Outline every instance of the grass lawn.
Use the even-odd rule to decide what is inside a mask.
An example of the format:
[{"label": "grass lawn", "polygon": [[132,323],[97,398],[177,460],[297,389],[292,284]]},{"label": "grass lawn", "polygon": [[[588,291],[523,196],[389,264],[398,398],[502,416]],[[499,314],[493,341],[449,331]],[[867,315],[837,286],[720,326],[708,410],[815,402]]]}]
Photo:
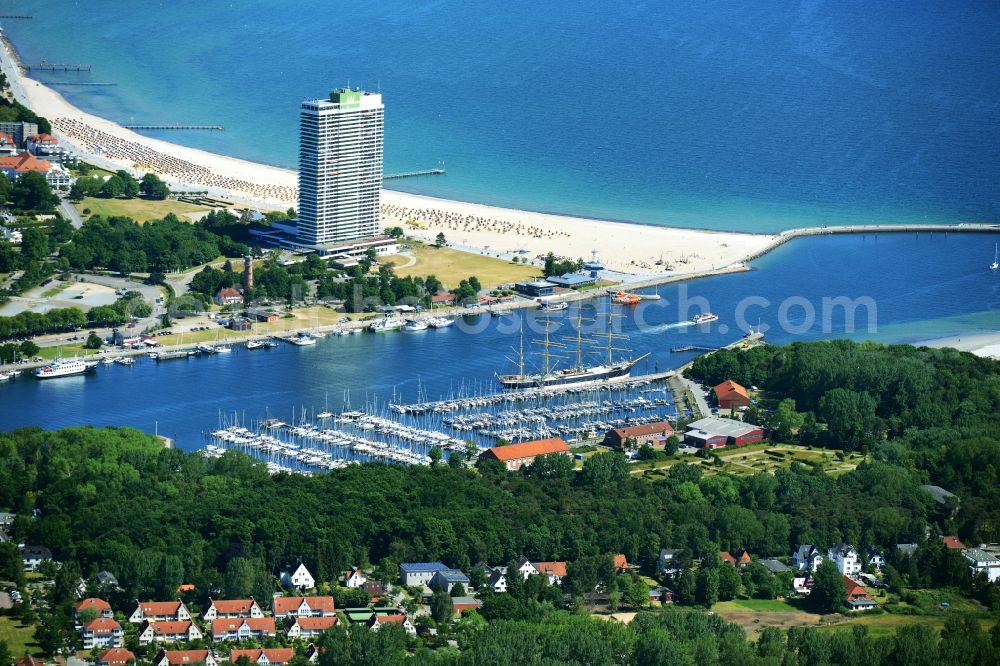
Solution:
[{"label": "grass lawn", "polygon": [[23,625],[19,619],[4,616],[0,616],[0,641],[6,642],[10,653],[13,657],[22,657],[26,652],[36,655],[40,654],[40,647],[34,640],[35,627],[31,625]]},{"label": "grass lawn", "polygon": [[713,611],[718,612],[723,612],[727,611],[736,612],[744,611],[765,612],[771,613],[778,612],[799,612],[800,609],[793,605],[781,600],[751,599],[740,599],[738,600],[719,602],[713,606]]},{"label": "grass lawn", "polygon": [[63,358],[63,359],[89,355],[97,353],[98,350],[85,349],[82,342],[76,343],[70,343],[52,347],[42,347],[37,355],[47,359]]},{"label": "grass lawn", "polygon": [[169,213],[173,213],[182,220],[189,220],[186,213],[209,212],[210,208],[191,204],[170,199],[160,201],[137,198],[129,200],[125,199],[109,199],[88,197],[73,205],[82,213],[85,209],[89,209],[91,215],[116,216],[127,216],[140,223],[155,219],[160,219]]},{"label": "grass lawn", "polygon": [[396,268],[396,274],[402,277],[435,275],[443,284],[446,289],[456,288],[461,280],[475,275],[484,288],[491,289],[499,285],[537,278],[540,274],[537,267],[527,266],[445,247],[439,248],[422,244],[414,244],[409,247],[417,262],[408,266],[409,257],[397,255],[383,258],[379,261],[392,263]]},{"label": "grass lawn", "polygon": [[[899,615],[886,613],[877,615],[862,616],[834,624],[821,627],[825,629],[835,631],[850,631],[854,625],[861,625],[867,627],[871,636],[880,637],[893,635],[900,627],[918,625],[940,630],[945,624],[947,614],[925,616],[913,615]],[[984,631],[989,631],[997,620],[984,617],[979,620],[980,624]]]}]

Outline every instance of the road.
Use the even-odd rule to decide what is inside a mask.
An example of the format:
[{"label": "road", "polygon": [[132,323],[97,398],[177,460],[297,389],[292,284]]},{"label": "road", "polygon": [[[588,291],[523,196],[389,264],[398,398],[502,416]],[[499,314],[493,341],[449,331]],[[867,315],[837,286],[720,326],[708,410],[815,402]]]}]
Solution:
[{"label": "road", "polygon": [[61,198],[59,206],[59,210],[62,214],[64,218],[69,220],[74,228],[81,228],[84,222],[83,218],[73,205],[66,198]]}]

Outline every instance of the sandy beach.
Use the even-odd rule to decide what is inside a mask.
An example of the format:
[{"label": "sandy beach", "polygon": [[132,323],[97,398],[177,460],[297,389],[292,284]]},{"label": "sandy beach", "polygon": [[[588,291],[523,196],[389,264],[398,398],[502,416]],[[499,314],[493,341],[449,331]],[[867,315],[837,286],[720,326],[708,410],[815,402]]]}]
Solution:
[{"label": "sandy beach", "polygon": [[[645,276],[698,273],[738,265],[769,243],[774,236],[714,232],[605,221],[515,210],[383,190],[383,224],[404,226],[408,234],[431,241],[441,232],[458,248],[503,255],[518,251],[531,258],[551,252],[562,257],[590,259],[593,250],[610,269]],[[56,137],[92,163],[109,168],[123,168],[136,173],[155,172],[180,190],[203,191],[255,208],[274,209],[297,205],[296,172],[233,158],[146,137],[99,117],[81,111],[55,91],[23,75],[15,60],[12,47],[5,39],[0,64],[17,99],[51,121]]]},{"label": "sandy beach", "polygon": [[938,348],[950,347],[962,351],[970,352],[978,356],[1000,360],[1000,330],[999,332],[955,336],[930,340],[917,345]]}]

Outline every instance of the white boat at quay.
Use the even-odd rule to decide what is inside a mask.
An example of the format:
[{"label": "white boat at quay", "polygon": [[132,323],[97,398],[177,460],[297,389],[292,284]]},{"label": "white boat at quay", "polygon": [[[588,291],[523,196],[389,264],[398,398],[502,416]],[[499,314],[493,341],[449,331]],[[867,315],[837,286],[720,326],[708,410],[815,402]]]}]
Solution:
[{"label": "white boat at quay", "polygon": [[436,329],[449,327],[454,324],[455,320],[451,318],[433,317],[426,320],[428,325],[432,328]]},{"label": "white boat at quay", "polygon": [[78,375],[87,373],[97,368],[98,362],[94,361],[85,361],[79,358],[72,359],[57,360],[49,365],[35,369],[35,377],[38,379],[47,379]]},{"label": "white boat at quay", "polygon": [[309,334],[308,333],[300,332],[295,336],[287,339],[288,342],[298,346],[308,346],[317,344],[317,339]]},{"label": "white boat at quay", "polygon": [[387,316],[380,320],[376,320],[370,324],[368,330],[375,332],[384,332],[397,330],[403,327],[405,322],[399,318]]},{"label": "white boat at quay", "polygon": [[403,329],[406,331],[413,332],[427,330],[429,327],[429,322],[422,320],[413,320],[408,322],[407,322]]}]

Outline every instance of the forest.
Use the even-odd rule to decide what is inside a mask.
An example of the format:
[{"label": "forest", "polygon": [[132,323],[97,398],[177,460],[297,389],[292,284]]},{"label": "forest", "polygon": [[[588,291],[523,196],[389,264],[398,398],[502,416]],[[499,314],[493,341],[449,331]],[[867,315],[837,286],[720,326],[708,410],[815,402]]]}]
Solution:
[{"label": "forest", "polygon": [[[479,562],[506,564],[522,555],[534,560],[568,560],[570,569],[559,595],[543,588],[514,591],[504,600],[486,598],[481,614],[487,626],[470,627],[458,650],[417,651],[415,658],[430,663],[664,663],[722,663],[803,664],[848,663],[990,663],[1000,644],[1000,633],[957,619],[940,632],[921,626],[905,627],[889,638],[820,630],[765,631],[751,643],[738,627],[690,609],[736,594],[773,597],[782,587],[751,568],[742,580],[723,582],[725,567],[713,574],[719,551],[746,548],[757,557],[786,556],[802,542],[826,547],[842,541],[881,548],[889,561],[885,578],[897,593],[905,588],[956,587],[995,610],[1000,608],[997,586],[970,578],[959,554],[944,547],[939,535],[953,533],[968,543],[998,541],[998,364],[954,351],[835,342],[712,354],[691,371],[709,383],[722,375],[766,388],[777,402],[795,395],[796,413],[813,414],[819,446],[829,445],[831,412],[822,407],[834,390],[864,393],[876,404],[869,415],[878,422],[857,441],[868,457],[857,469],[836,478],[806,464],[750,476],[704,475],[699,465],[677,465],[656,481],[631,475],[619,453],[590,457],[580,472],[554,458],[514,473],[490,461],[471,469],[458,457],[427,468],[364,464],[312,477],[268,473],[262,465],[232,451],[217,460],[162,447],[157,440],[132,429],[71,428],[53,432],[32,428],[0,434],[0,509],[18,513],[12,530],[15,540],[47,545],[74,575],[88,578],[104,568],[114,572],[123,588],[111,598],[115,608],[137,598],[169,598],[182,582],[196,585],[196,605],[208,590],[251,590],[298,556],[305,559],[318,580],[331,581],[350,566],[374,567],[384,579],[394,579],[399,562],[439,560],[468,572]],[[681,571],[669,581],[681,607],[671,612],[643,613],[628,627],[591,620],[564,608],[602,583],[630,592],[606,573],[611,554],[620,553],[652,575],[660,548],[682,549]],[[341,663],[361,663],[376,650],[390,664],[415,647],[389,631],[378,638],[334,633],[326,637]],[[919,486],[931,482],[958,494],[961,503],[941,505]],[[919,543],[914,558],[898,553],[895,543]],[[934,409],[941,421],[924,421],[923,409]],[[869,376],[863,365],[874,364],[879,376]]]}]

